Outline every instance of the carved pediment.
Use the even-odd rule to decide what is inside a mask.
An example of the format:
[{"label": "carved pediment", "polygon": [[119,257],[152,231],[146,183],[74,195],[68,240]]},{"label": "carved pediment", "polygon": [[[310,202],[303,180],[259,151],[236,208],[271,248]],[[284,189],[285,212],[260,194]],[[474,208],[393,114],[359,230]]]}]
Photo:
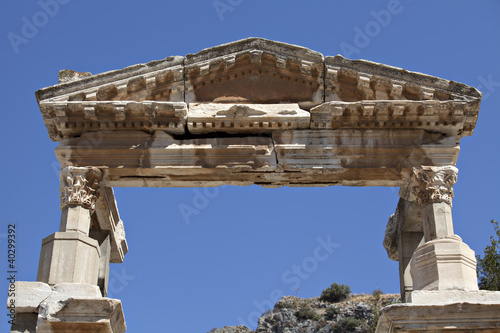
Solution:
[{"label": "carved pediment", "polygon": [[298,46],[256,38],[250,38],[239,41],[207,49],[195,54],[186,56],[185,60],[186,82],[186,102],[212,102],[216,100],[239,98],[252,103],[301,103],[307,107],[323,103],[323,73],[324,69],[323,54]]},{"label": "carved pediment", "polygon": [[348,60],[341,56],[327,57],[303,47],[257,38],[250,38],[210,48],[182,57],[177,56],[91,76],[86,73],[63,71],[60,84],[37,91],[36,95],[51,139],[55,141],[79,136],[87,132],[118,130],[164,131],[171,134],[184,135],[214,132],[237,133],[255,133],[301,129],[423,129],[455,137],[457,141],[462,137],[472,134],[477,118],[481,95],[475,88],[451,81],[363,60]]}]

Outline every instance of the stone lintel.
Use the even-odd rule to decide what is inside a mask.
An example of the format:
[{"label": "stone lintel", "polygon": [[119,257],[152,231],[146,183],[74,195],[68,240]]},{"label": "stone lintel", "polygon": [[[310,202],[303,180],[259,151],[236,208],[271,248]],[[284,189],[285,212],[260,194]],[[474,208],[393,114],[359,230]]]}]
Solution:
[{"label": "stone lintel", "polygon": [[386,131],[380,130],[311,130],[307,131],[293,131],[275,132],[273,135],[279,166],[282,170],[289,171],[313,170],[348,169],[352,168],[367,169],[383,168],[400,171],[404,168],[419,165],[426,160],[431,161],[435,165],[448,165],[453,164],[458,153],[454,141],[439,134],[433,134],[423,131],[415,130],[411,131],[407,130]]},{"label": "stone lintel", "polygon": [[110,231],[111,243],[110,263],[122,263],[125,255],[128,251],[128,247],[125,235],[124,224],[120,217],[117,206],[113,190],[112,188],[104,186],[100,188],[100,195],[96,203],[96,214],[100,229]]},{"label": "stone lintel", "polygon": [[161,174],[170,170],[186,170],[192,174],[205,173],[211,169],[223,169],[227,172],[258,171],[273,171],[276,167],[276,161],[272,139],[267,136],[226,137],[203,138],[184,140],[178,140],[162,131],[157,131],[152,135],[141,132],[122,133],[118,132],[103,132],[101,138],[88,152],[79,148],[87,139],[86,135],[79,138],[64,140],[56,150],[57,158],[65,165],[93,165],[98,164],[109,169],[114,168],[125,169],[132,168],[136,169],[135,176],[140,176],[148,170],[156,170]]},{"label": "stone lintel", "polygon": [[[56,150],[56,154],[62,166],[97,166],[105,171],[103,184],[107,186],[165,186],[188,187],[193,186],[246,185],[254,184],[272,187],[281,186],[327,186],[332,185],[365,186],[401,186],[415,165],[429,164],[441,166],[454,164],[459,150],[453,138],[420,130],[395,130],[388,133],[382,130],[298,130],[294,131],[273,132],[272,135],[234,136],[224,136],[184,140],[175,138],[159,130],[153,135],[142,132],[102,132],[83,135],[79,138],[63,140]],[[95,142],[90,148],[85,145],[90,142]]]}]

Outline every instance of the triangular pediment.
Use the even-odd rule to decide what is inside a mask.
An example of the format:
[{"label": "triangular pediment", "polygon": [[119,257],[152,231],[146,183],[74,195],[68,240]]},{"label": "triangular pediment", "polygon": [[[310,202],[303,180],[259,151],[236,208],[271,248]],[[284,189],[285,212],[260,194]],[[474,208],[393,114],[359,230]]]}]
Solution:
[{"label": "triangular pediment", "polygon": [[[481,95],[476,89],[459,83],[364,60],[348,60],[341,56],[327,57],[303,47],[257,38],[250,38],[210,48],[182,57],[177,56],[91,76],[74,74],[75,80],[39,90],[36,94],[50,137],[55,141],[80,135],[86,132],[105,130],[140,130],[152,132],[158,130],[173,134],[189,134],[189,129],[199,133],[216,132],[237,133],[304,128],[305,120],[311,129],[362,128],[416,128],[436,131],[459,138],[472,133],[477,117]],[[280,113],[275,105],[286,104],[295,114]],[[256,104],[245,112],[238,105]]]}]

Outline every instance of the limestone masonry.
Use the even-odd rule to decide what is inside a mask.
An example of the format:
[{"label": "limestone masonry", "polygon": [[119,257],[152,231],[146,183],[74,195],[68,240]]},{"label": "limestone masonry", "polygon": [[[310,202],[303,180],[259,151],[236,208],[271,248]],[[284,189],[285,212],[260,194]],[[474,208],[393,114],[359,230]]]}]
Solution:
[{"label": "limestone masonry", "polygon": [[43,240],[37,282],[18,282],[22,300],[12,332],[68,332],[81,329],[87,332],[125,332],[125,323],[120,301],[106,298],[109,263],[121,263],[128,249],[123,222],[119,216],[112,188],[118,186],[149,187],[183,187],[257,184],[265,187],[350,185],[400,187],[400,200],[395,213],[389,220],[384,244],[391,259],[399,261],[402,303],[384,308],[377,332],[489,332],[500,331],[500,293],[477,291],[475,254],[453,231],[451,210],[460,140],[472,134],[478,117],[481,95],[475,88],[451,81],[363,60],[348,60],[339,55],[332,57],[298,46],[256,38],[250,38],[210,48],[184,57],[177,56],[95,75],[65,70],[59,73],[60,84],[35,92],[50,139],[59,143],[55,153],[61,165],[61,229]]}]

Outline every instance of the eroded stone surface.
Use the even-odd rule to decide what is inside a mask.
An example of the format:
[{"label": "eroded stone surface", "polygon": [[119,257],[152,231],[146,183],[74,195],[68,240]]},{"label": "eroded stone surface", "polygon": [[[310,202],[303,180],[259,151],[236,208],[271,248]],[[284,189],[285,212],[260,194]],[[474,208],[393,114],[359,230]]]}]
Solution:
[{"label": "eroded stone surface", "polygon": [[81,72],[70,70],[60,70],[58,76],[58,80],[59,84],[64,83],[76,81],[84,78],[89,77],[92,75],[90,72]]},{"label": "eroded stone surface", "polygon": [[55,141],[67,138],[77,137],[85,133],[107,130],[124,131],[131,131],[141,130],[147,132],[153,132],[157,130],[162,130],[172,134],[184,134],[187,117],[187,104],[182,102],[160,102],[150,101],[146,102],[126,101],[105,101],[61,102],[40,102],[40,107],[50,137]]},{"label": "eroded stone surface", "polygon": [[253,103],[301,103],[308,108],[323,102],[323,55],[317,52],[299,46],[267,40],[260,38],[250,38],[203,50],[196,54],[186,56],[185,66],[186,76],[186,102],[219,102],[227,101],[232,102],[243,101]]},{"label": "eroded stone surface", "polygon": [[411,100],[379,100],[375,101],[363,100],[362,101],[346,102],[341,101],[327,102],[311,109],[311,129],[335,129],[339,128],[350,129],[424,129],[430,131],[437,131],[449,136],[460,137],[471,134],[467,131],[468,124],[477,114],[479,106],[478,102],[426,100],[417,101]]},{"label": "eroded stone surface", "polygon": [[[300,185],[318,186],[329,185],[400,186],[404,184],[406,175],[410,173],[412,167],[423,164],[438,165],[454,164],[459,150],[453,138],[421,131],[391,131],[335,130],[298,130],[273,132],[272,137],[265,135],[202,138],[185,140],[176,138],[159,131],[152,135],[142,132],[102,132],[85,134],[78,138],[64,140],[55,151],[62,166],[95,166],[106,165],[104,180],[107,186],[215,186],[230,183],[236,185],[258,184],[267,186]],[[87,148],[92,141],[92,146]]]},{"label": "eroded stone surface", "polygon": [[106,298],[92,299],[70,298],[56,302],[42,302],[38,312],[37,333],[60,333],[84,331],[92,332],[123,333],[127,330],[120,300]]},{"label": "eroded stone surface", "polygon": [[124,224],[120,217],[117,206],[114,194],[113,189],[109,187],[101,187],[99,196],[96,203],[96,208],[95,212],[100,230],[110,230],[111,244],[110,263],[122,263],[125,255],[128,251],[128,245],[125,236]]},{"label": "eroded stone surface", "polygon": [[60,300],[71,297],[86,298],[100,298],[101,296],[98,286],[88,284],[70,283],[65,283],[57,284],[51,287],[49,284],[41,282],[37,282],[15,281],[15,287],[16,293],[15,297],[9,297],[7,301],[7,308],[11,299],[14,299],[16,306],[16,311],[20,313],[36,313],[40,304],[44,301],[57,302]]},{"label": "eroded stone surface", "polygon": [[276,130],[309,129],[310,120],[310,116],[309,112],[303,110],[296,104],[254,104],[212,103],[192,103],[189,105],[188,118],[188,132],[194,134],[218,132],[223,132],[232,134],[239,133],[268,133]]}]

